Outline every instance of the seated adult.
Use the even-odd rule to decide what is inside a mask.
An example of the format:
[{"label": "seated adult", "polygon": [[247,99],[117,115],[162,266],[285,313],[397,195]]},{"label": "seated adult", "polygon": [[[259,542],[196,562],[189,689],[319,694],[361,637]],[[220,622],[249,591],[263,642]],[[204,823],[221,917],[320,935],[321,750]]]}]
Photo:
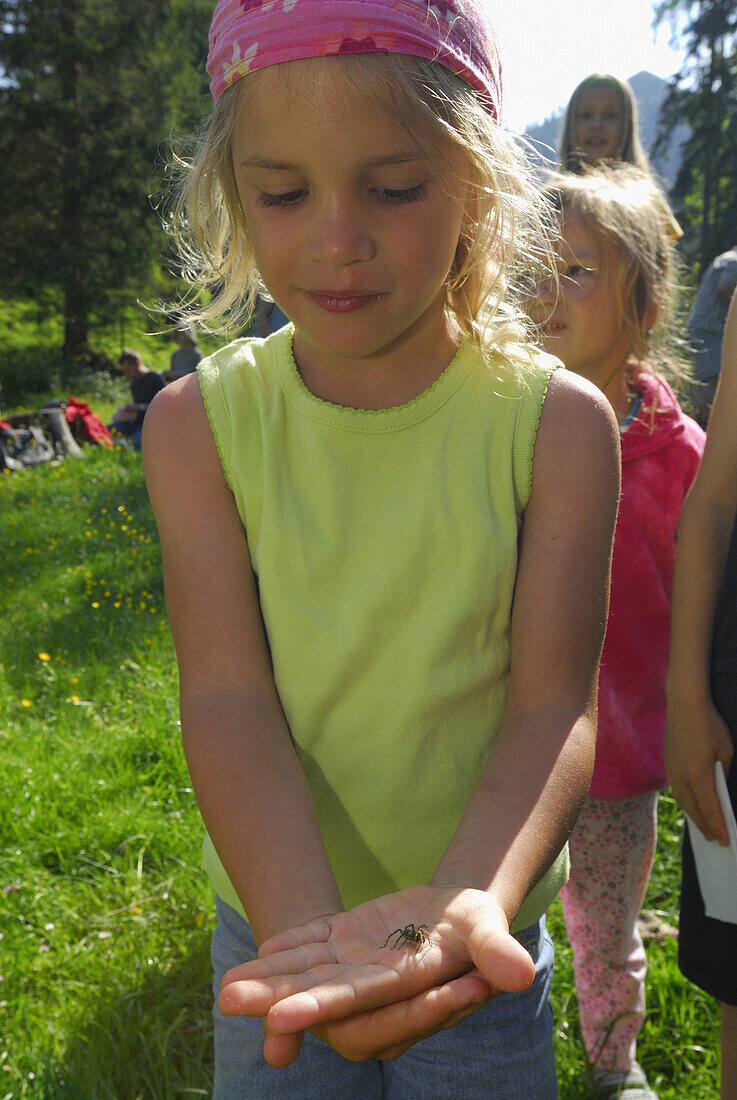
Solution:
[{"label": "seated adult", "polygon": [[182,326],[174,330],[173,339],[178,346],[177,350],[172,353],[167,378],[172,381],[196,370],[198,364],[203,357],[202,353],[198,345],[195,330],[190,326]]},{"label": "seated adult", "polygon": [[164,388],[165,383],[159,374],[145,366],[139,353],[132,349],[126,349],[121,354],[118,366],[130,384],[132,399],[130,403],[117,409],[113,420],[108,426],[111,431],[127,438],[136,450],[140,450],[143,425],[146,412],[155,394]]}]

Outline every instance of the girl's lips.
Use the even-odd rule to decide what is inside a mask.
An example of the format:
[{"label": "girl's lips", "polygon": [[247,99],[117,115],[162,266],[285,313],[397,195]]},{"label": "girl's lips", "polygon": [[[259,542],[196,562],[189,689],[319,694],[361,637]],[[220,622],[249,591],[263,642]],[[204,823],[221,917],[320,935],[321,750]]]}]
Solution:
[{"label": "girl's lips", "polygon": [[538,325],[538,328],[541,334],[545,336],[556,336],[565,330],[566,327],[564,323],[556,321],[548,321]]},{"label": "girl's lips", "polygon": [[361,309],[380,300],[382,296],[380,293],[350,293],[327,291],[307,291],[308,295],[313,302],[321,308],[329,312],[338,313],[350,313]]}]

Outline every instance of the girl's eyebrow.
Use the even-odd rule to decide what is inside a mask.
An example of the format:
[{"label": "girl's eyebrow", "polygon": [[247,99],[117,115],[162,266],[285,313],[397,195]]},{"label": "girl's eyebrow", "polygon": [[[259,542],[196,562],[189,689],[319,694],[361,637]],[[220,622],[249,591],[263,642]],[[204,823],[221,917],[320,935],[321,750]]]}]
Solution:
[{"label": "girl's eyebrow", "polygon": [[[415,162],[427,160],[427,156],[417,152],[403,152],[367,160],[361,164],[361,168],[371,168],[389,165]],[[300,165],[290,162],[283,162],[260,156],[248,157],[241,161],[241,167],[252,168],[259,168],[280,171],[300,171]]]}]

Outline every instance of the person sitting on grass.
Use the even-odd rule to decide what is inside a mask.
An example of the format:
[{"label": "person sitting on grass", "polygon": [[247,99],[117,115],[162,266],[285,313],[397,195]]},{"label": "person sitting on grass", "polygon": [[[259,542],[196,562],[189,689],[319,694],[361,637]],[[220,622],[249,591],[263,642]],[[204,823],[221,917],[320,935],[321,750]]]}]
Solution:
[{"label": "person sitting on grass", "polygon": [[108,426],[112,433],[125,437],[136,450],[140,450],[144,418],[150,403],[155,395],[164,387],[165,383],[158,373],[145,366],[140,353],[132,349],[124,349],[119,360],[119,368],[130,384],[132,401],[116,410],[113,420]]},{"label": "person sitting on grass", "polygon": [[165,375],[167,380],[171,381],[196,371],[197,367],[203,356],[198,344],[196,333],[193,326],[187,325],[180,325],[174,330],[172,338],[177,345],[177,350],[172,353],[169,371]]}]

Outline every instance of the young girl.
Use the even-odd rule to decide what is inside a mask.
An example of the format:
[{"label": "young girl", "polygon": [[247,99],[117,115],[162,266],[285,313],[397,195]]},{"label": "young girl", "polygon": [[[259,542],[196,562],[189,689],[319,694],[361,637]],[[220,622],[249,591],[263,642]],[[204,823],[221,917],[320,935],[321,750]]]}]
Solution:
[{"label": "young girl", "polygon": [[671,298],[671,246],[657,213],[660,195],[652,181],[638,170],[624,166],[553,178],[547,193],[561,219],[560,296],[545,285],[531,309],[546,350],[557,353],[568,367],[596,384],[610,401],[621,428],[622,493],[614,543],[610,615],[601,663],[595,768],[590,792],[570,840],[571,875],[562,895],[569,937],[572,942],[583,1039],[601,1095],[639,1100],[655,1097],[635,1059],[636,1038],[644,1018],[645,954],[636,924],[649,876],[656,839],[656,792],[665,786],[663,746],[671,584],[676,531],[681,507],[698,465],[704,441],[703,431],[683,413],[661,373]]},{"label": "young girl", "polygon": [[[639,136],[638,110],[635,95],[629,83],[608,74],[593,74],[583,80],[573,92],[566,111],[560,154],[561,170],[580,173],[588,166],[610,163],[628,163],[651,175],[652,170]],[[682,235],[682,229],[673,214],[664,194],[658,192],[657,214],[665,220],[667,233],[671,240],[678,240]]]},{"label": "young girl", "polygon": [[583,165],[594,165],[603,161],[615,161],[629,163],[649,173],[650,165],[639,136],[637,100],[629,83],[607,74],[592,74],[583,80],[573,92],[566,111],[560,154],[561,170],[579,172]]},{"label": "young girl", "polygon": [[[665,746],[666,768],[675,796],[709,840],[728,843],[727,829],[717,799],[714,778],[715,760],[724,763],[733,808],[737,808],[737,770],[732,763],[737,722],[737,600],[735,590],[737,571],[737,528],[735,524],[737,469],[737,438],[734,427],[737,410],[737,293],[731,301],[724,337],[720,380],[711,415],[703,462],[684,507],[679,532],[674,579],[671,654],[668,676],[668,719]],[[721,1003],[721,1095],[724,1100],[737,1096],[737,925],[707,917],[696,876],[690,841],[685,831],[679,939],[679,964],[684,974]]]},{"label": "young girl", "polygon": [[498,53],[480,3],[306,0],[259,4],[222,0],[214,14],[208,66],[217,107],[188,183],[187,218],[203,255],[200,271],[217,295],[204,313],[246,315],[262,283],[292,323],[264,340],[238,340],[168,388],[147,419],[145,467],[161,536],[168,608],[179,659],[183,740],[207,834],[204,859],[219,900],[213,944],[217,1096],[555,1097],[548,991],[552,959],[543,913],[566,875],[565,842],[591,779],[596,665],[606,616],[609,549],[618,487],[616,436],[609,407],[595,389],[520,342],[524,332],[506,304],[508,273],[526,260],[532,207],[525,172],[498,126],[501,90]]}]

